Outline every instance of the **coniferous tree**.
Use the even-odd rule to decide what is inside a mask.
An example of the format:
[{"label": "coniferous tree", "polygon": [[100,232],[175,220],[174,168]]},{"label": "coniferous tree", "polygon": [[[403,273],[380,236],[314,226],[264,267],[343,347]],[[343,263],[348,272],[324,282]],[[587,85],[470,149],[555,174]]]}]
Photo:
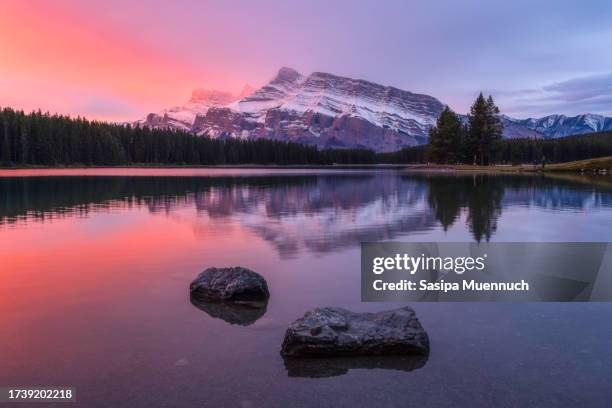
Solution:
[{"label": "coniferous tree", "polygon": [[499,109],[494,103],[493,99],[490,95],[486,100],[481,92],[470,109],[470,113],[468,116],[468,133],[465,145],[466,152],[465,156],[470,159],[473,164],[487,165],[492,163],[494,151],[497,141],[501,139],[503,127],[499,115]]},{"label": "coniferous tree", "polygon": [[437,120],[436,126],[431,128],[429,134],[429,140],[426,153],[428,161],[436,163],[457,163],[460,159],[460,153],[462,133],[462,126],[459,118],[447,105],[440,115]]},{"label": "coniferous tree", "polygon": [[486,164],[493,164],[495,152],[498,146],[499,141],[502,139],[503,129],[503,125],[499,116],[500,110],[495,104],[491,94],[487,99],[488,122],[486,136],[487,134],[485,155],[486,159]]},{"label": "coniferous tree", "polygon": [[464,148],[464,156],[467,162],[476,165],[478,158],[478,152],[482,129],[484,128],[485,119],[484,118],[486,110],[486,103],[482,93],[480,93],[470,108],[470,112],[468,115],[468,130],[463,148]]}]

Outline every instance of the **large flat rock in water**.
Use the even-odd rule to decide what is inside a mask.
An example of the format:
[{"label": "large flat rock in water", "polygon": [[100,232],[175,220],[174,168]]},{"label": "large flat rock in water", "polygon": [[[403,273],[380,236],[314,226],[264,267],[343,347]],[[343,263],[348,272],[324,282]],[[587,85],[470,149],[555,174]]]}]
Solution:
[{"label": "large flat rock in water", "polygon": [[251,304],[256,307],[260,303],[265,306],[265,302],[269,297],[269,292],[267,284],[265,280],[262,276],[255,272],[246,268],[240,267],[218,268],[213,267],[205,270],[190,284],[190,290],[191,296],[203,301],[214,302],[231,302],[236,303]]},{"label": "large flat rock in water", "polygon": [[341,308],[323,307],[309,311],[302,317],[293,322],[287,330],[283,341],[281,353],[285,356],[291,357],[314,356],[386,355],[415,354],[427,354],[429,350],[429,337],[419,322],[413,309],[409,307],[403,307],[398,309],[373,313],[355,313]]}]

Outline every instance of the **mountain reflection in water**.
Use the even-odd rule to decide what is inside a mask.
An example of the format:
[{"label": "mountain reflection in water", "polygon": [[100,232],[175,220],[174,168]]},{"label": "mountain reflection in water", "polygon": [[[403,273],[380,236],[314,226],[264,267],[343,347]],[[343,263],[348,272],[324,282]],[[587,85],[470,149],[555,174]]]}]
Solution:
[{"label": "mountain reflection in water", "polygon": [[270,243],[284,256],[291,256],[302,250],[325,252],[367,241],[389,240],[439,227],[445,231],[462,221],[475,241],[488,241],[497,233],[499,219],[508,208],[519,207],[578,211],[612,206],[612,195],[608,186],[569,179],[561,179],[538,176],[411,174],[396,172],[374,172],[354,174],[341,173],[337,174],[197,177],[134,177],[130,176],[8,177],[0,178],[0,225],[9,226],[66,217],[86,217],[93,212],[110,212],[133,208],[147,208],[150,212],[171,215],[178,210],[194,208],[198,217],[206,217],[207,223],[222,223],[227,220],[235,221]]}]

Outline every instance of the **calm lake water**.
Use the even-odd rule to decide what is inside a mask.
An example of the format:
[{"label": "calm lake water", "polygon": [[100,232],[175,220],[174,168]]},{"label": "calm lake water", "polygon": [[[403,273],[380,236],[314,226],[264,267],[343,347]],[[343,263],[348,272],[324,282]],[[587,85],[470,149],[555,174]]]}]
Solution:
[{"label": "calm lake water", "polygon": [[[431,340],[431,353],[426,360],[317,360],[298,364],[283,361],[279,352],[286,326],[312,307],[330,305],[358,311],[372,311],[398,307],[402,304],[360,303],[359,243],[363,241],[612,241],[612,182],[611,178],[420,174],[392,170],[362,171],[186,169],[178,170],[111,169],[103,170],[2,171],[0,180],[0,385],[60,385],[77,387],[77,406],[90,407],[418,407],[609,406],[612,394],[612,303],[412,303]],[[265,276],[272,294],[264,315],[248,316],[222,308],[202,310],[189,302],[188,283],[206,267],[244,265]]]}]

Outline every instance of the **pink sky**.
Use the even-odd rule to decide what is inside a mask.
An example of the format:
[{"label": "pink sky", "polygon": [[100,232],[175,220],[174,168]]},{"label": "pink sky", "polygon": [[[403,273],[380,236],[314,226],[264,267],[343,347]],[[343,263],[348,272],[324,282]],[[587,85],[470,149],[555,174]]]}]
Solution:
[{"label": "pink sky", "polygon": [[[219,64],[201,63],[187,53],[173,47],[173,38],[161,43],[152,35],[146,35],[137,24],[131,25],[98,13],[95,6],[81,2],[28,2],[5,0],[0,5],[0,52],[3,62],[0,66],[0,106],[10,106],[26,110],[39,109],[106,120],[134,119],[145,113],[185,101],[193,88],[200,86],[220,88],[236,92],[245,84],[244,80],[233,77]],[[129,15],[138,12],[139,6],[123,10]],[[208,39],[200,38],[203,46]]]},{"label": "pink sky", "polygon": [[196,86],[237,93],[246,83],[261,87],[284,65],[308,74],[314,70],[368,80],[435,97],[464,114],[479,91],[493,94],[504,113],[522,117],[557,113],[574,114],[586,112],[612,114],[609,88],[612,82],[612,54],[607,51],[612,40],[612,2],[597,0],[591,5],[563,0],[564,8],[556,0],[497,2],[483,0],[410,2],[403,0],[317,0],[301,1],[261,0],[148,0],[1,0],[0,9],[0,105],[27,110],[37,109],[104,120],[134,120],[156,111],[185,102]]}]

